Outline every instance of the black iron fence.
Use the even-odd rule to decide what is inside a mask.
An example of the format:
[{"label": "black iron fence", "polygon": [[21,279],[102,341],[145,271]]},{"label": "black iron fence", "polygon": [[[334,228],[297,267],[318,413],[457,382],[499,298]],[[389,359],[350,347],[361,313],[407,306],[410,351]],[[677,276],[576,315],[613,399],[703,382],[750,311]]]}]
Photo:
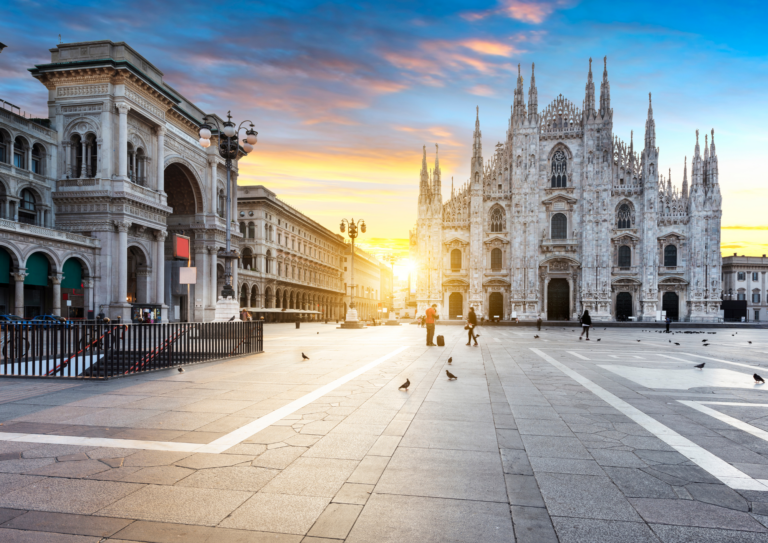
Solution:
[{"label": "black iron fence", "polygon": [[0,324],[0,376],[12,376],[58,378],[103,379],[263,352],[263,323],[259,321],[247,322],[144,324],[63,323],[21,324]]}]

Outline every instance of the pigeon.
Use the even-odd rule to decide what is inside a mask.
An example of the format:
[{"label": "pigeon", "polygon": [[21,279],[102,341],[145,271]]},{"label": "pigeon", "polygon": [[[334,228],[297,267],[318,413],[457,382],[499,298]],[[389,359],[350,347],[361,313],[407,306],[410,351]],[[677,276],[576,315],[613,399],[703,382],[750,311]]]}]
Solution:
[{"label": "pigeon", "polygon": [[703,370],[705,362],[700,363],[702,364],[698,364],[695,366],[693,367],[696,368],[698,370]]},{"label": "pigeon", "polygon": [[183,373],[186,371],[183,368],[179,367],[178,370],[179,373]]},{"label": "pigeon", "polygon": [[579,340],[582,340],[582,338],[583,337],[579,336]]},{"label": "pigeon", "polygon": [[595,341],[599,341],[598,342],[602,340],[599,338]]},{"label": "pigeon", "polygon": [[642,341],[638,339],[637,342],[638,342]]},{"label": "pigeon", "polygon": [[706,342],[709,340],[705,339],[703,340],[702,341],[702,342]]},{"label": "pigeon", "polygon": [[447,362],[448,364],[452,364],[452,357],[450,357]]},{"label": "pigeon", "polygon": [[762,377],[755,373],[753,376],[754,379],[756,383],[765,383],[764,379]]},{"label": "pigeon", "polygon": [[319,332],[316,333],[319,335]]},{"label": "pigeon", "polygon": [[672,343],[670,339],[669,342],[670,343]]},{"label": "pigeon", "polygon": [[446,374],[447,374],[449,380],[455,380],[458,378],[450,372],[451,371],[446,370]]},{"label": "pigeon", "polygon": [[534,335],[534,338],[537,339],[540,337],[538,335]]},{"label": "pigeon", "polygon": [[309,360],[309,357],[307,356],[302,352],[302,356],[303,360]]},{"label": "pigeon", "polygon": [[705,344],[702,346],[706,346],[704,347],[709,346],[710,346],[710,344]]},{"label": "pigeon", "polygon": [[229,320],[229,322],[231,322],[235,320],[235,316],[232,316]]},{"label": "pigeon", "polygon": [[749,344],[752,344],[752,341],[748,341]]},{"label": "pigeon", "polygon": [[676,342],[675,341],[675,345],[679,346],[680,344]]},{"label": "pigeon", "polygon": [[410,380],[408,379],[407,378],[406,382],[401,385],[398,390],[404,389],[407,391],[410,385]]}]

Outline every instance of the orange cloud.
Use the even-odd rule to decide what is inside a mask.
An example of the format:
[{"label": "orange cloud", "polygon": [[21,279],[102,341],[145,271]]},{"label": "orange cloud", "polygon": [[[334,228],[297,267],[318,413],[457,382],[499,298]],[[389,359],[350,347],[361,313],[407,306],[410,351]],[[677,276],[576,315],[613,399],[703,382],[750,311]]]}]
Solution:
[{"label": "orange cloud", "polygon": [[463,18],[469,21],[477,21],[493,15],[502,15],[521,22],[531,24],[541,24],[558,8],[566,7],[567,0],[557,0],[553,2],[540,1],[512,0],[501,0],[499,8],[478,12],[470,12],[462,14]]},{"label": "orange cloud", "polygon": [[481,40],[467,40],[460,43],[465,47],[475,52],[487,55],[508,57],[517,52],[517,50],[511,45],[500,42]]},{"label": "orange cloud", "polygon": [[490,86],[486,85],[476,85],[468,89],[468,92],[474,95],[484,96],[487,97],[495,95],[495,91]]}]

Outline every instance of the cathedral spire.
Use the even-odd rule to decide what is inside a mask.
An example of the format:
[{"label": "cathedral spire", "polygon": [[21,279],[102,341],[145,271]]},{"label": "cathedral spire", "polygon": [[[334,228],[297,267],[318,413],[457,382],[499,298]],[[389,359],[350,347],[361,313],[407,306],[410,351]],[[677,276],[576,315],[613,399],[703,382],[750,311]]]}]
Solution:
[{"label": "cathedral spire", "polygon": [[538,113],[537,88],[536,87],[534,69],[535,71],[535,63],[532,63],[532,72],[529,91],[529,97],[528,118],[529,122],[536,122],[536,118]]},{"label": "cathedral spire", "polygon": [[718,161],[716,153],[714,138],[714,129],[711,129],[710,160],[709,170],[713,179],[713,183],[716,184],[718,183]]},{"label": "cathedral spire", "polygon": [[479,113],[479,106],[476,106],[476,117],[475,130],[473,136],[473,158],[482,157],[482,142],[481,140],[482,136],[480,128]]},{"label": "cathedral spire", "polygon": [[426,156],[426,147],[424,144],[423,149],[423,153],[422,166],[420,176],[419,199],[420,203],[424,202],[428,202],[430,199],[430,195],[429,172],[427,167]]},{"label": "cathedral spire", "polygon": [[683,198],[687,199],[688,197],[688,190],[687,167],[687,156],[685,157],[684,168],[684,173],[682,185],[682,194]]},{"label": "cathedral spire", "polygon": [[436,198],[438,202],[442,202],[441,174],[439,163],[438,150],[438,144],[435,144],[436,150],[435,164],[433,172],[433,176],[432,193]]},{"label": "cathedral spire", "polygon": [[646,123],[645,136],[645,148],[650,151],[656,147],[655,124],[653,116],[652,103],[651,98],[651,94],[649,91],[649,101],[648,114]]},{"label": "cathedral spire", "polygon": [[610,85],[608,80],[607,63],[607,55],[604,59],[604,69],[600,92],[600,114],[603,118],[612,116],[612,111],[610,105]]},{"label": "cathedral spire", "polygon": [[512,113],[513,121],[519,124],[521,122],[525,119],[526,115],[523,87],[523,79],[520,70],[520,64],[518,64],[518,72],[517,85],[514,94],[513,112]]},{"label": "cathedral spire", "polygon": [[595,88],[593,80],[592,67],[592,59],[590,56],[589,64],[588,80],[585,89],[584,113],[587,118],[594,117],[595,115]]},{"label": "cathedral spire", "polygon": [[670,196],[672,193],[671,172],[671,168],[670,167],[668,171],[667,186],[667,192]]}]

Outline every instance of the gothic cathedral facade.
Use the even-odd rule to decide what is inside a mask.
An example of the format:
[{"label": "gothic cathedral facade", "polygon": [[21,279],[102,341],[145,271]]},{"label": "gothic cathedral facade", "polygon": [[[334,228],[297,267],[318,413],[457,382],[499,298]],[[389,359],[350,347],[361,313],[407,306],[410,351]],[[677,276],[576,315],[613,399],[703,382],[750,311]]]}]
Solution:
[{"label": "gothic cathedral facade", "polygon": [[658,171],[659,156],[650,93],[643,149],[638,155],[631,135],[629,145],[614,136],[607,64],[596,103],[591,60],[582,110],[561,95],[539,112],[533,68],[526,107],[522,75],[518,75],[506,141],[498,143],[488,159],[483,157],[479,113],[475,125],[470,179],[443,203],[439,159],[429,171],[425,151],[421,170],[417,224],[410,234],[410,251],[418,267],[416,294],[419,315],[436,303],[443,319],[465,318],[470,306],[485,319],[574,320],[586,308],[597,321],[622,320],[654,321],[664,312],[674,320],[702,322],[716,321],[722,297],[720,245],[721,199],[714,134],[701,151],[697,129],[689,184],[686,158],[681,191]]}]

